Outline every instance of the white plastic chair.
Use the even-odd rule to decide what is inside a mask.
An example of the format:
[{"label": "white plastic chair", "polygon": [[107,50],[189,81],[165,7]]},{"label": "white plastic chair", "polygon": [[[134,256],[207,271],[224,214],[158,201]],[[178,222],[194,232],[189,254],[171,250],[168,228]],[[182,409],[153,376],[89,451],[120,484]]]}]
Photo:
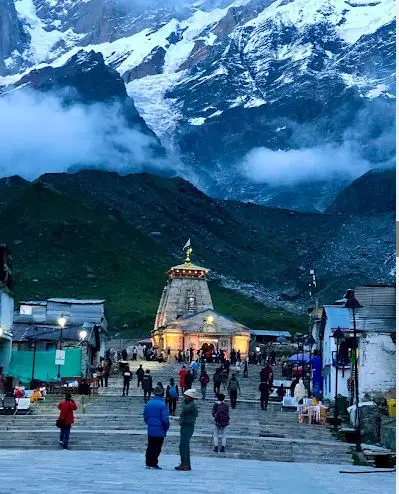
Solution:
[{"label": "white plastic chair", "polygon": [[14,414],[16,414],[19,412],[23,412],[27,414],[29,414],[31,411],[31,407],[30,398],[21,398],[17,399],[17,406]]}]

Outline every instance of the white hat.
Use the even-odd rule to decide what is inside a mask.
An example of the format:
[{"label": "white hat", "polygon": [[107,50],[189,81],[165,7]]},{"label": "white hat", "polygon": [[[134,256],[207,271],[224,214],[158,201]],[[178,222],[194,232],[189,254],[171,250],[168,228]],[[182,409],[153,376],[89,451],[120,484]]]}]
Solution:
[{"label": "white hat", "polygon": [[189,397],[193,399],[198,399],[199,396],[198,395],[196,389],[192,388],[193,389],[189,389],[184,392],[184,395]]}]

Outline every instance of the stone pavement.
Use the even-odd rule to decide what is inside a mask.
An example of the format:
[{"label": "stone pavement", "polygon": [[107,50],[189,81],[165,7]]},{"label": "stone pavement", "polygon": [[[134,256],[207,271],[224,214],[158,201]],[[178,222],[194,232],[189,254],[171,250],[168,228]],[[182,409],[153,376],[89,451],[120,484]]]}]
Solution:
[{"label": "stone pavement", "polygon": [[395,473],[345,474],[339,471],[363,471],[371,469],[360,467],[333,465],[297,464],[216,458],[196,457],[192,459],[193,470],[189,472],[176,472],[174,468],[178,463],[178,457],[174,455],[161,455],[160,463],[164,470],[157,471],[144,469],[144,455],[125,452],[38,451],[0,450],[0,494],[37,494],[63,494],[68,491],[74,494],[88,494],[102,492],[133,493],[153,494],[161,492],[194,492],[198,494],[228,493],[233,494],[340,494],[347,492],[353,494],[393,494],[395,490]]},{"label": "stone pavement", "polygon": [[[229,458],[252,459],[268,461],[351,464],[352,460],[348,444],[333,439],[326,426],[299,424],[295,411],[282,411],[279,403],[270,403],[267,412],[261,410],[259,399],[259,366],[250,366],[250,379],[240,378],[242,390],[236,410],[231,410],[231,420],[227,432],[227,447],[225,456]],[[108,388],[102,388],[99,396],[93,397],[90,401],[87,414],[77,413],[71,436],[71,447],[75,450],[95,450],[143,452],[143,444],[146,440],[146,429],[143,419],[143,397],[142,392],[133,380],[130,397],[122,397],[122,376],[112,376]],[[57,405],[61,398],[57,396],[48,396],[46,400],[35,405],[33,416],[1,416],[0,421],[0,449],[56,449],[58,445],[58,430],[54,427],[58,412]],[[192,447],[193,456],[215,456],[212,443],[213,423],[211,412],[214,399],[211,384],[207,400],[198,400],[199,411]],[[181,366],[145,362],[143,367],[151,369],[154,385],[159,379],[166,385],[170,377],[177,377]],[[174,453],[178,452],[179,428],[177,422],[172,422],[164,449],[165,453]],[[209,366],[208,372],[212,376],[214,366]],[[134,372],[139,364],[131,366]]]}]

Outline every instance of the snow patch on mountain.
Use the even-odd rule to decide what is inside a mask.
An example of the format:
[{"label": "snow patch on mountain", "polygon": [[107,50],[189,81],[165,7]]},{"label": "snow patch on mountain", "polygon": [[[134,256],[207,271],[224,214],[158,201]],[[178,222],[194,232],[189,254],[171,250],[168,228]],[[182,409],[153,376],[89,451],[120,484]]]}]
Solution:
[{"label": "snow patch on mountain", "polygon": [[50,30],[45,30],[43,21],[37,16],[36,8],[32,0],[15,0],[15,7],[19,16],[24,22],[26,28],[31,38],[31,43],[30,54],[25,55],[32,59],[34,64],[38,64],[47,60],[51,60],[57,55],[57,51],[51,51],[58,42],[63,41],[67,47],[71,47],[77,44],[85,36],[75,33],[71,28],[62,33],[56,29]]},{"label": "snow patch on mountain", "polygon": [[395,18],[395,2],[388,0],[357,2],[350,2],[346,0],[297,0],[291,1],[279,0],[274,2],[256,17],[245,25],[249,27],[262,28],[263,24],[271,21],[275,24],[283,26],[294,26],[299,30],[306,26],[326,22],[337,26],[337,31],[343,40],[349,43],[355,43],[361,36],[372,33]]}]

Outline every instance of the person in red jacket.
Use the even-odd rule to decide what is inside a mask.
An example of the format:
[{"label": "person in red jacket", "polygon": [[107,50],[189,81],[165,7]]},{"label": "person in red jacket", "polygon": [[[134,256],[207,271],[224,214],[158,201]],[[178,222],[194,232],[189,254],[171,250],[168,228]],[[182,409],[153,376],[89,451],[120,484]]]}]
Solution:
[{"label": "person in red jacket", "polygon": [[63,449],[68,449],[68,445],[71,427],[74,422],[74,414],[73,412],[77,410],[77,406],[75,402],[72,398],[70,393],[66,393],[65,400],[58,404],[58,408],[60,411],[59,419],[61,427],[60,428],[60,444]]},{"label": "person in red jacket", "polygon": [[188,373],[188,372],[185,365],[183,365],[183,366],[179,373],[179,385],[182,391],[182,395],[183,394],[186,389],[186,377]]}]

